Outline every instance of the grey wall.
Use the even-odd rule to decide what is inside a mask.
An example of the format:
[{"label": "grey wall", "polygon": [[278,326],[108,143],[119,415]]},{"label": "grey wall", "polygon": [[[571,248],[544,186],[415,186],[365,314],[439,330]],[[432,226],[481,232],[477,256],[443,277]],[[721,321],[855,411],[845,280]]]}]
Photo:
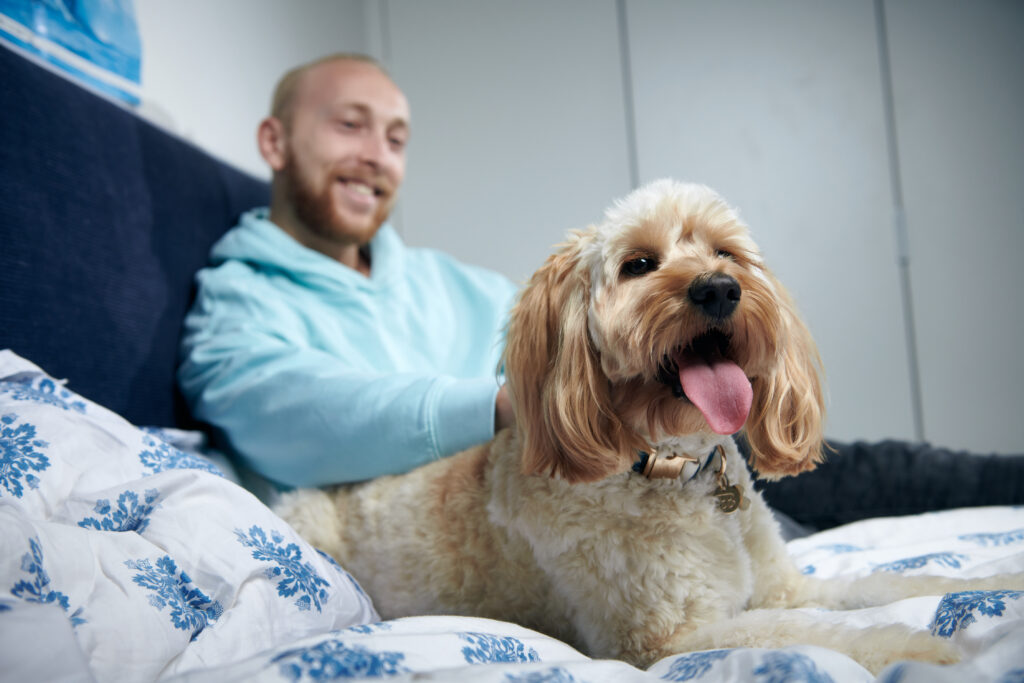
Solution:
[{"label": "grey wall", "polygon": [[516,2],[448,0],[421,2],[386,2],[390,41],[388,60],[412,104],[413,130],[406,184],[402,192],[400,223],[409,242],[438,247],[522,281],[539,265],[567,230],[596,220],[610,200],[630,189],[623,87],[615,5],[613,1],[573,0]]},{"label": "grey wall", "polygon": [[1024,3],[1014,0],[963,3],[956,0],[902,0],[885,3],[891,42],[897,139],[911,260],[910,269],[918,343],[925,435],[934,442],[1024,452],[1024,354],[1024,268],[1024,82]]},{"label": "grey wall", "polygon": [[255,147],[255,124],[265,115],[273,83],[283,71],[299,62],[336,50],[368,51],[383,59],[409,97],[414,115],[408,174],[395,222],[410,243],[437,247],[522,281],[570,230],[597,221],[606,205],[641,182],[668,175],[712,184],[740,208],[776,272],[792,291],[820,345],[828,376],[831,435],[835,439],[924,438],[939,444],[982,451],[1024,452],[1024,425],[1018,388],[1024,385],[1024,306],[1016,299],[1024,289],[1020,257],[1024,250],[1024,40],[1024,3],[1019,0],[719,0],[303,0],[162,1],[136,0],[143,50],[143,113],[252,173],[268,175]]},{"label": "grey wall", "polygon": [[794,295],[820,347],[830,386],[831,433],[853,438],[872,435],[912,436],[912,408],[907,355],[904,348],[898,274],[894,256],[884,113],[873,7],[870,2],[743,1],[723,3],[644,2],[628,4],[641,176],[682,175],[709,183],[740,207],[772,267]]},{"label": "grey wall", "polygon": [[141,104],[138,113],[144,117],[254,175],[269,178],[269,172],[256,147],[256,127],[268,113],[272,88],[278,77],[297,64],[340,50],[369,51],[368,36],[380,34],[377,26],[368,26],[365,0],[304,0],[300,3],[283,0],[133,0],[143,50],[141,74]]},{"label": "grey wall", "polygon": [[1015,351],[1024,335],[1024,307],[1015,300],[1024,283],[1017,261],[1024,245],[1024,172],[1020,112],[1024,110],[1023,54],[1018,37],[1024,27],[1024,2],[901,0],[683,2],[679,0],[520,0],[384,0],[365,3],[371,46],[383,58],[412,102],[413,130],[408,176],[396,222],[410,243],[438,247],[522,281],[569,229],[596,221],[612,199],[655,177],[673,176],[712,184],[741,209],[773,268],[791,289],[819,343],[828,374],[832,438],[918,438],[972,450],[1024,451],[1024,421],[1018,418],[1024,363]]}]

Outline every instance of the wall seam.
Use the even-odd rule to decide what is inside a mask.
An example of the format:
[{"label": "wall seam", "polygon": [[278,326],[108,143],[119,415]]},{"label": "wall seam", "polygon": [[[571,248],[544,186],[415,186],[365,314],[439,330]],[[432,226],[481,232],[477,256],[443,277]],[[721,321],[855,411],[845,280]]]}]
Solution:
[{"label": "wall seam", "polygon": [[925,441],[925,436],[917,338],[913,302],[910,243],[906,217],[901,174],[901,161],[899,153],[892,68],[884,0],[874,0],[874,9],[879,57],[889,170],[893,207],[893,224],[900,288],[911,397],[914,433],[916,440]]},{"label": "wall seam", "polygon": [[625,130],[631,189],[636,189],[639,185],[639,169],[634,96],[626,0],[616,0],[617,24],[619,36],[620,58],[624,108]]}]

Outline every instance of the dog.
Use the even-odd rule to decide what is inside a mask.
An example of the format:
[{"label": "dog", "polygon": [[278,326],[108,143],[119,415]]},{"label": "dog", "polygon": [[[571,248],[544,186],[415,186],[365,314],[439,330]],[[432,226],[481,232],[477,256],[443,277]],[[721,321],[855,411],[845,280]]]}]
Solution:
[{"label": "dog", "polygon": [[780,478],[812,469],[822,459],[824,410],[821,363],[813,341],[786,291],[770,271],[737,212],[707,186],[662,180],[636,190],[607,210],[603,222],[572,234],[529,280],[511,313],[503,363],[517,423],[487,443],[412,471],[360,484],[284,493],[274,509],[313,545],[330,554],[366,588],[383,618],[432,614],[470,615],[513,621],[569,643],[592,657],[621,659],[643,668],[671,654],[715,648],[818,645],[846,653],[875,673],[894,660],[913,659],[947,663],[959,658],[949,642],[899,624],[862,629],[830,624],[794,607],[850,609],[960,590],[1024,587],[1022,576],[970,580],[874,575],[847,581],[816,579],[802,574],[788,556],[775,518],[759,494],[731,436],[743,429],[753,451],[748,463],[760,478]]}]

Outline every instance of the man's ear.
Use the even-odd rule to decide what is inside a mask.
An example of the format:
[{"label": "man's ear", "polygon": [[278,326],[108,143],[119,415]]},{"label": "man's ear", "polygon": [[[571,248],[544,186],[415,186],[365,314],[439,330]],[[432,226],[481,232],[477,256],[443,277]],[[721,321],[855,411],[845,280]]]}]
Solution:
[{"label": "man's ear", "polygon": [[259,149],[262,156],[274,172],[283,170],[286,159],[286,145],[284,124],[279,118],[270,116],[260,122],[257,132],[257,140]]}]

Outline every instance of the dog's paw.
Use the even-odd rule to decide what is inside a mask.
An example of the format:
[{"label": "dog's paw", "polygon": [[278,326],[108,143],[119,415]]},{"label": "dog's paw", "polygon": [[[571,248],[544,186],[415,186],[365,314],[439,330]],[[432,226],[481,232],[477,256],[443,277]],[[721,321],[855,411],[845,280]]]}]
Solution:
[{"label": "dog's paw", "polygon": [[1024,590],[1024,573],[1007,573],[978,578],[956,579],[956,583],[948,588],[947,592],[982,591],[996,591],[1007,590],[1020,591]]},{"label": "dog's paw", "polygon": [[1005,574],[993,578],[996,583],[1000,584],[1001,588],[1005,590],[1009,590],[1024,591],[1024,572],[1019,573]]},{"label": "dog's paw", "polygon": [[849,654],[873,674],[877,674],[889,665],[908,660],[943,665],[954,664],[961,660],[960,653],[950,641],[933,635],[925,631],[914,630],[901,626],[885,626],[868,629],[857,641]]}]

